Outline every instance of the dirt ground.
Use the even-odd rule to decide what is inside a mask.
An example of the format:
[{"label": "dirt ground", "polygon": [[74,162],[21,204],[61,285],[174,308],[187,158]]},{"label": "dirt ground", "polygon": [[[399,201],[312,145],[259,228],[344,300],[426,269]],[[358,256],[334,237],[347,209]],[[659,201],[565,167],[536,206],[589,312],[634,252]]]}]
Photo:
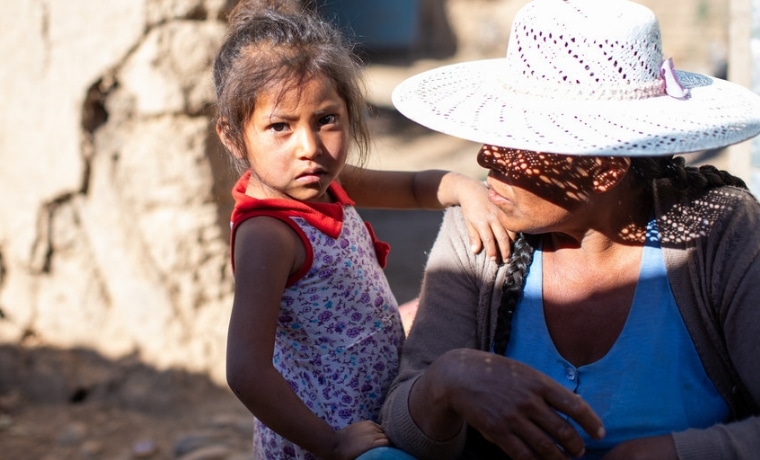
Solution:
[{"label": "dirt ground", "polygon": [[91,351],[2,346],[0,350],[0,458],[7,460],[93,460],[97,459],[124,460],[136,458],[157,459],[190,458],[220,459],[249,458],[250,450],[251,420],[246,411],[230,392],[213,384],[205,376],[176,371],[158,372],[132,358],[110,361]]}]

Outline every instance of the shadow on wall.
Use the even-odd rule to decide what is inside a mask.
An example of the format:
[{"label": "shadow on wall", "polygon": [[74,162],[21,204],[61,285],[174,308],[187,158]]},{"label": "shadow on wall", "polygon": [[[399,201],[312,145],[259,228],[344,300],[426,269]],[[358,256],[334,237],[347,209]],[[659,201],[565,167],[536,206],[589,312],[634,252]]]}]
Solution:
[{"label": "shadow on wall", "polygon": [[27,402],[49,404],[81,404],[86,402],[111,401],[124,408],[141,411],[161,413],[171,408],[197,401],[198,394],[226,399],[231,395],[227,390],[214,384],[207,375],[178,370],[168,370],[160,371],[144,363],[136,356],[129,356],[115,360],[108,359],[93,350],[83,348],[59,349],[48,347],[25,347],[10,345],[0,345],[0,395],[7,395],[16,392],[16,396]]},{"label": "shadow on wall", "polygon": [[90,349],[63,349],[2,345],[0,349],[0,443],[3,447],[2,458],[14,459],[71,458],[185,458],[184,453],[217,444],[231,454],[250,452],[250,434],[252,430],[252,417],[229,390],[216,385],[205,375],[178,370],[158,370],[141,362],[138,356],[110,360]]}]

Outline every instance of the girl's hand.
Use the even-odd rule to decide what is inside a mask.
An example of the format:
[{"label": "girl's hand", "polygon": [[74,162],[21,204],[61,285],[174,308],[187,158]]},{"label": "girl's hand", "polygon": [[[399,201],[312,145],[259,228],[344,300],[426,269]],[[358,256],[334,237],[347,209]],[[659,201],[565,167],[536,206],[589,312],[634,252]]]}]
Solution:
[{"label": "girl's hand", "polygon": [[341,460],[352,460],[368,450],[377,447],[388,446],[389,442],[385,434],[380,426],[373,422],[367,420],[354,423],[336,432],[336,440],[333,458]]},{"label": "girl's hand", "polygon": [[507,229],[507,219],[503,212],[489,200],[487,188],[483,182],[459,173],[439,170],[428,170],[416,172],[368,170],[347,165],[340,176],[340,183],[359,207],[401,209],[440,209],[457,205],[461,206],[468,226],[470,245],[475,254],[485,250],[488,257],[498,262],[508,260],[511,252],[511,244],[514,236]]},{"label": "girl's hand", "polygon": [[678,456],[675,447],[674,441],[671,435],[660,436],[636,439],[620,443],[603,457],[603,460],[677,460]]},{"label": "girl's hand", "polygon": [[501,210],[489,200],[487,187],[481,182],[467,178],[458,188],[459,201],[467,226],[471,249],[476,254],[485,249],[487,257],[497,262],[507,261],[511,253],[511,245],[514,239],[515,235],[506,228],[507,218]]}]

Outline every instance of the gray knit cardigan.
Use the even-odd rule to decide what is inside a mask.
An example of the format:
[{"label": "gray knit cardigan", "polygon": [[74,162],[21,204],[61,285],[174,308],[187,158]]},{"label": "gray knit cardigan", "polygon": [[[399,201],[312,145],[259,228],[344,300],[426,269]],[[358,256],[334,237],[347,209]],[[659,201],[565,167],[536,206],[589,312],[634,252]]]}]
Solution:
[{"label": "gray knit cardigan", "polygon": [[[708,376],[731,407],[734,415],[731,422],[704,429],[691,429],[673,434],[680,460],[760,459],[760,357],[760,206],[753,196],[741,188],[725,187],[689,194],[661,186],[655,188],[655,213],[672,291]],[[445,214],[441,229],[428,259],[416,319],[403,349],[400,371],[389,392],[381,414],[383,427],[394,445],[421,459],[494,458],[493,447],[464,427],[456,437],[444,442],[433,441],[417,427],[409,413],[407,402],[412,385],[429,364],[447,350],[458,348],[489,350],[492,344],[506,265],[496,265],[483,254],[471,255],[464,221],[459,208],[451,208]]]}]

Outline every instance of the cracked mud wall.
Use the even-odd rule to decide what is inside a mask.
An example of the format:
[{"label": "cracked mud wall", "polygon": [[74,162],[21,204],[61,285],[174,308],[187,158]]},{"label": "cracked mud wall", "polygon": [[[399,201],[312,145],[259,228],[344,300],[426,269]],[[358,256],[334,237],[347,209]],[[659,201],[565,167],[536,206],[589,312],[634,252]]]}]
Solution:
[{"label": "cracked mud wall", "polygon": [[175,367],[210,372],[216,380],[222,381],[224,344],[232,289],[223,212],[231,176],[210,127],[213,94],[209,68],[226,29],[222,18],[228,2],[221,0],[156,1],[36,0],[6,4],[0,23],[4,34],[0,51],[6,60],[0,74],[3,103],[0,148],[0,342],[92,348],[114,358],[134,354],[157,367]]}]

